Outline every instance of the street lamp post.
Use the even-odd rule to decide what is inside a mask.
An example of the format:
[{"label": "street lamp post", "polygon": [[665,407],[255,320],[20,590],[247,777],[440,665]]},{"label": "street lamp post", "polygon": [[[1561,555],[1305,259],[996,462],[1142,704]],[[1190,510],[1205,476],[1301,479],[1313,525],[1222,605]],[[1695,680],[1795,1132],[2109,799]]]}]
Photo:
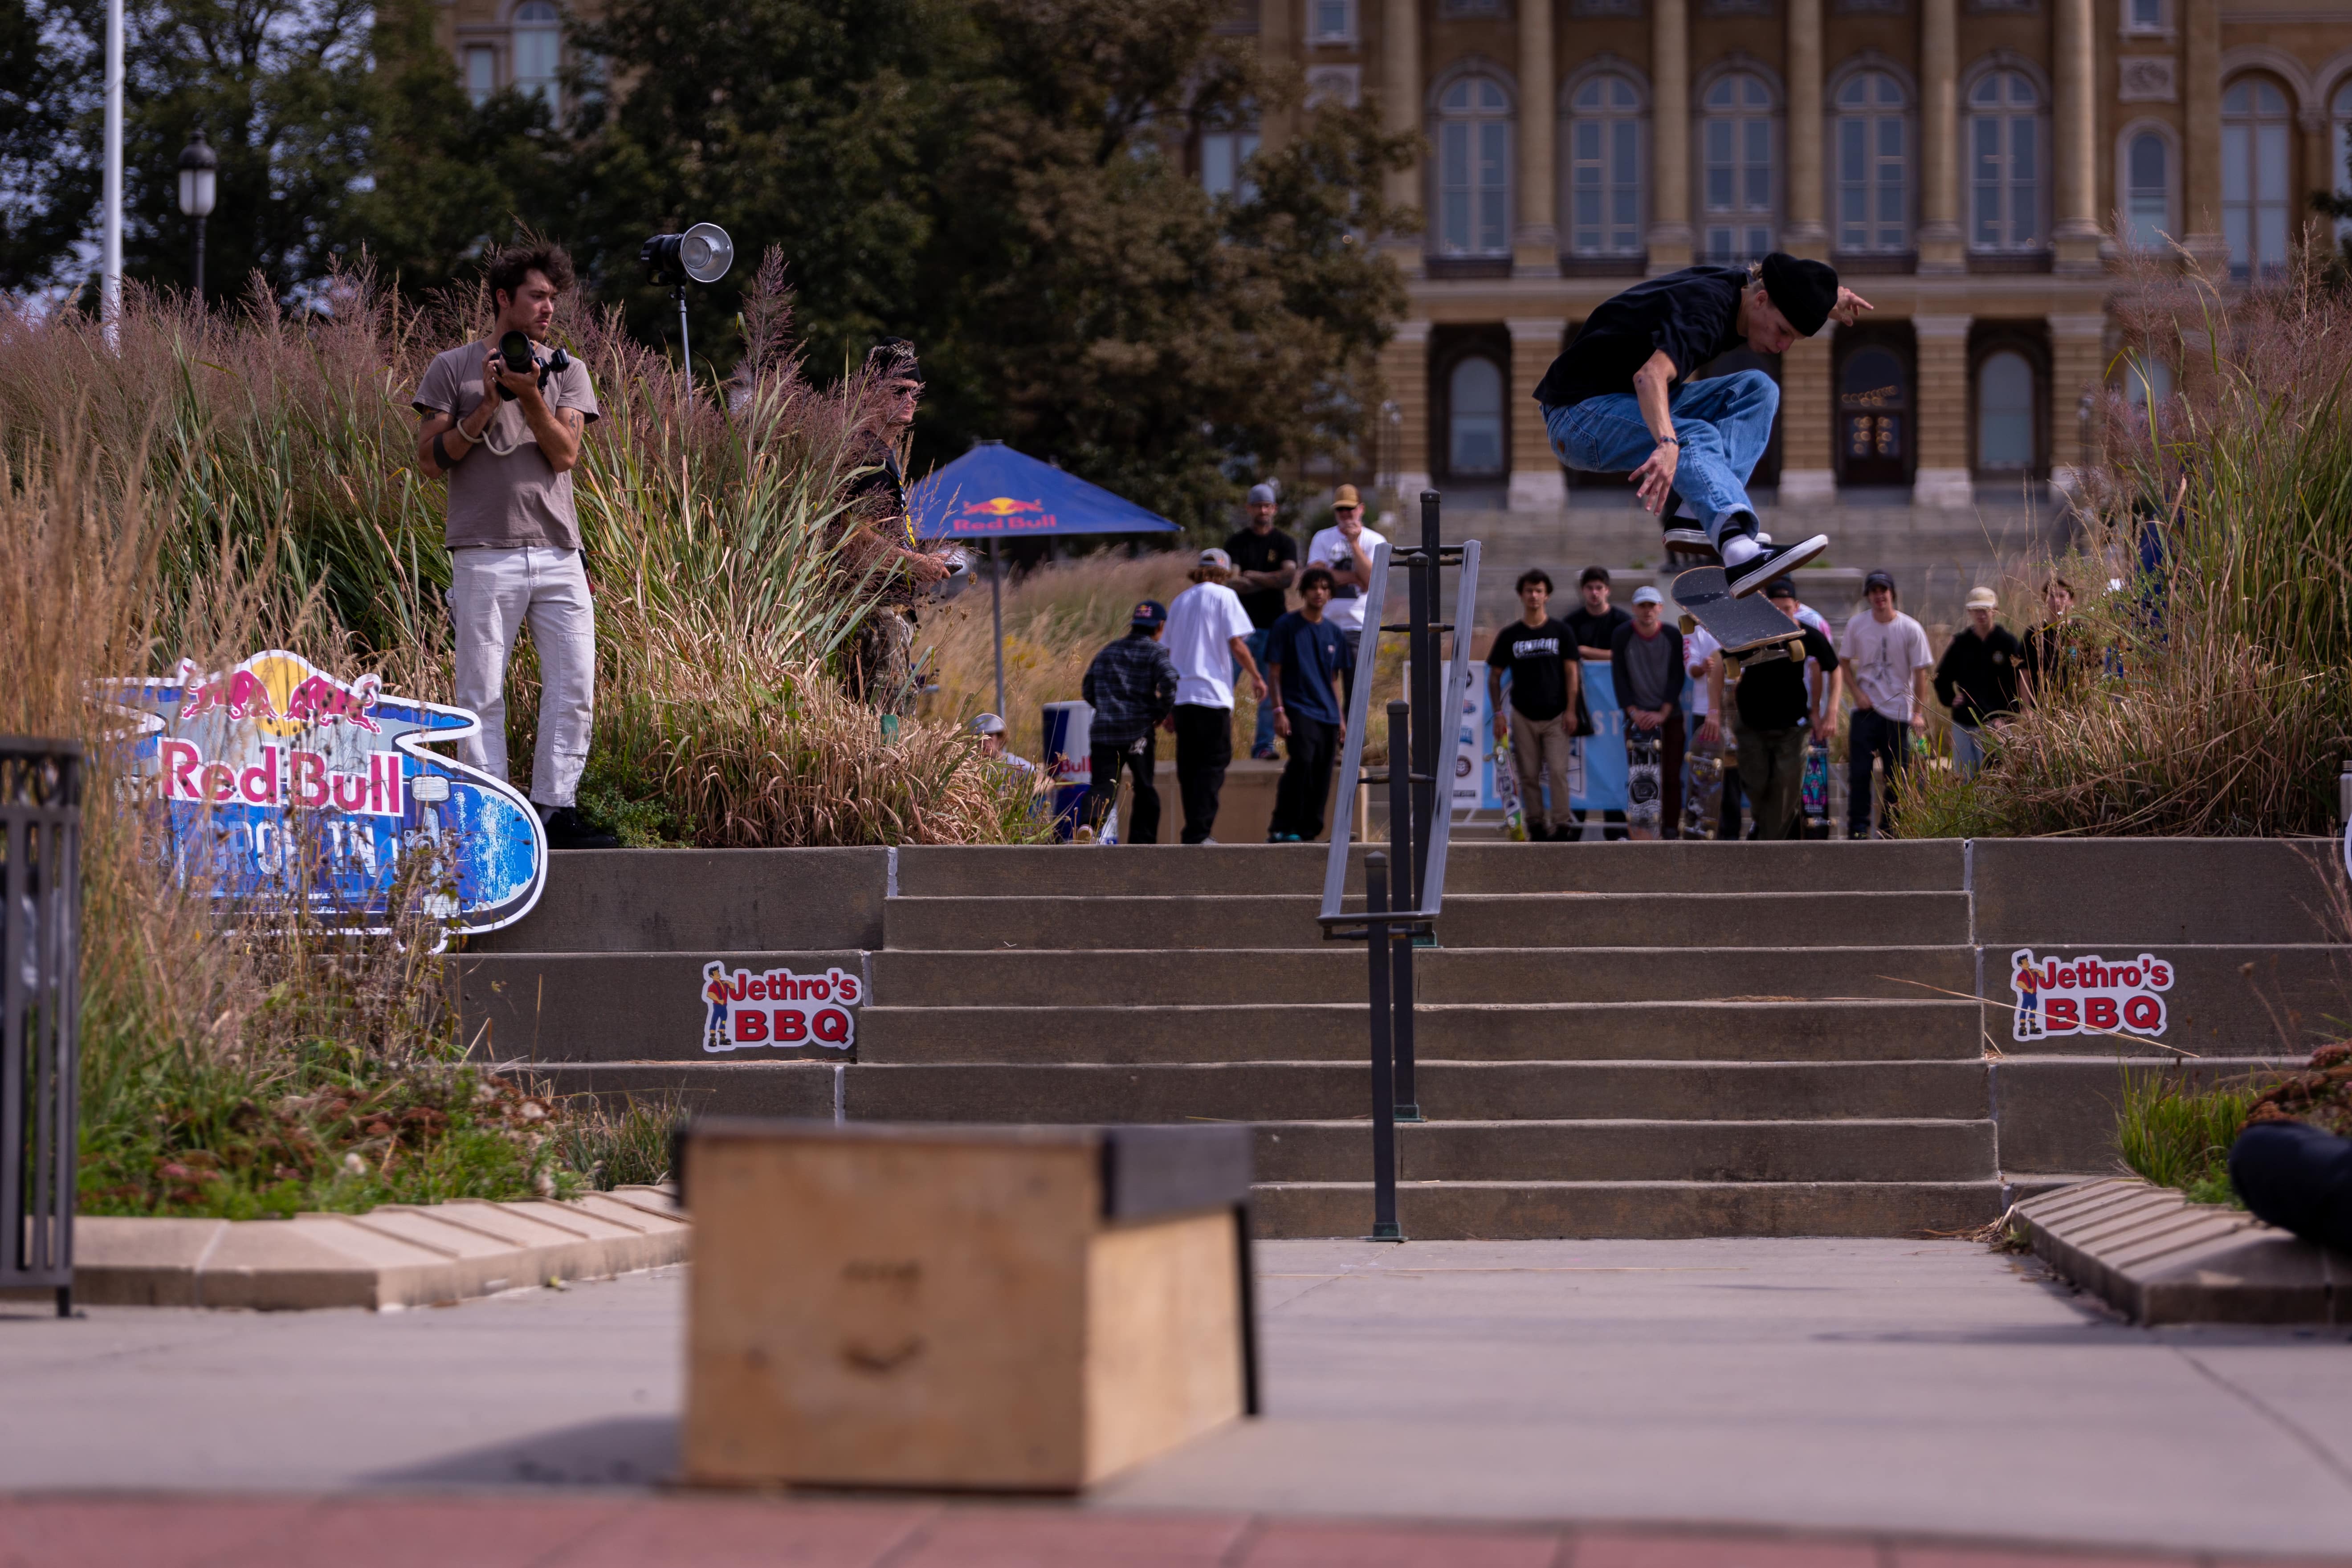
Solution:
[{"label": "street lamp post", "polygon": [[217,155],[209,146],[202,128],[197,127],[178,160],[178,199],[181,212],[194,220],[194,294],[200,302],[204,295],[205,220],[215,205]]}]

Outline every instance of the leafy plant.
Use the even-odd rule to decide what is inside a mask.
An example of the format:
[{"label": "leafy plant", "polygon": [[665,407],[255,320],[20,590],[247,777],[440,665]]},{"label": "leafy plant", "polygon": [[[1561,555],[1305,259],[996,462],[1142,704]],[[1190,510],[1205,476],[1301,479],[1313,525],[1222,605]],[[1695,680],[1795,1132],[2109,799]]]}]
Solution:
[{"label": "leafy plant", "polygon": [[2117,1140],[2126,1166],[2149,1182],[2183,1191],[2194,1203],[2237,1204],[2227,1175],[2227,1155],[2257,1098],[2257,1090],[2244,1085],[2195,1089],[2161,1071],[2126,1071]]}]

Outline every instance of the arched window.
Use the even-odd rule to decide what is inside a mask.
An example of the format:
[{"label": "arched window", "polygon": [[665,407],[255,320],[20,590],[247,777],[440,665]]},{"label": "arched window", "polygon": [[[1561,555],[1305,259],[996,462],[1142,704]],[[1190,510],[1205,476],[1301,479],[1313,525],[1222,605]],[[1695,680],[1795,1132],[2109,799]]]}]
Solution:
[{"label": "arched window", "polygon": [[1969,168],[1971,191],[1969,245],[1986,250],[2024,250],[2041,247],[2039,95],[2032,81],[2020,71],[2001,70],[1987,73],[1969,91]]},{"label": "arched window", "polygon": [[1706,90],[1702,127],[1705,202],[1706,251],[1712,261],[1733,262],[1760,258],[1771,248],[1774,209],[1774,132],[1769,92],[1762,79],[1751,74],[1738,72],[1720,77]]},{"label": "arched window", "polygon": [[1510,249],[1509,183],[1512,160],[1509,98],[1501,84],[1485,76],[1467,76],[1455,81],[1444,92],[1439,103],[1439,238],[1441,254],[1451,256],[1508,256]]},{"label": "arched window", "polygon": [[1485,357],[1474,356],[1460,361],[1453,370],[1449,383],[1449,467],[1454,477],[1501,474],[1504,470],[1504,405],[1502,373],[1495,361]]},{"label": "arched window", "polygon": [[488,45],[468,46],[464,52],[465,81],[469,102],[474,107],[480,108],[497,91],[495,50]]},{"label": "arched window", "polygon": [[1633,81],[1614,73],[1596,76],[1579,85],[1572,98],[1568,164],[1570,187],[1570,247],[1574,255],[1598,257],[1639,255],[1643,247],[1641,208],[1643,180],[1639,94]]},{"label": "arched window", "polygon": [[1845,361],[1840,384],[1843,468],[1848,483],[1899,483],[1908,453],[1907,377],[1903,363],[1892,350],[1868,345],[1853,352]]},{"label": "arched window", "polygon": [[2135,133],[2126,143],[2125,154],[2125,212],[2127,239],[2131,245],[2139,249],[2161,249],[2173,227],[2170,207],[2169,148],[2163,136],[2151,129]]},{"label": "arched window", "polygon": [[1837,250],[1853,253],[1901,251],[1906,247],[1907,130],[1903,89],[1892,75],[1874,71],[1854,74],[1841,86],[1836,96]]},{"label": "arched window", "polygon": [[2036,456],[2036,404],[2034,370],[2025,354],[2011,348],[1990,353],[1979,366],[1977,393],[1978,468],[1982,470],[2016,471],[2033,468]]},{"label": "arched window", "polygon": [[2284,270],[2288,249],[2290,121],[2285,96],[2276,84],[2263,79],[2243,79],[2223,90],[2222,163],[2223,230],[2229,245],[2233,276],[2275,276]]},{"label": "arched window", "polygon": [[514,86],[520,92],[541,96],[552,114],[560,110],[558,73],[561,60],[560,15],[551,0],[526,0],[513,14]]}]

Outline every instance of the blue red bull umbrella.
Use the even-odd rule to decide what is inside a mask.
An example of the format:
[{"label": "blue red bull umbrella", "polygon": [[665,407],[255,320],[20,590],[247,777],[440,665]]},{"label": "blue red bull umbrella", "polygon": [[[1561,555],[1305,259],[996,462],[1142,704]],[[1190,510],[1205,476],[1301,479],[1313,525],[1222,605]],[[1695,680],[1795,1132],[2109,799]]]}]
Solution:
[{"label": "blue red bull umbrella", "polygon": [[992,440],[982,440],[964,456],[933,471],[910,489],[908,505],[918,536],[933,540],[985,541],[990,548],[992,602],[995,631],[998,712],[1004,707],[1000,576],[996,569],[995,544],[998,538],[1181,531],[1179,525],[1104,489]]}]

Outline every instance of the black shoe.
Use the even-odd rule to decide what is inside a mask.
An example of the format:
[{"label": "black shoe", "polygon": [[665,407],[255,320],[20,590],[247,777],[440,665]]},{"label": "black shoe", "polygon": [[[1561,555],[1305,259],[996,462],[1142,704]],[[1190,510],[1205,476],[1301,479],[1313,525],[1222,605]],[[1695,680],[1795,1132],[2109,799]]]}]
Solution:
[{"label": "black shoe", "polygon": [[1793,572],[1825,552],[1830,542],[1825,534],[1817,534],[1795,543],[1785,545],[1764,545],[1757,555],[1736,569],[1726,571],[1733,596],[1748,596],[1759,591],[1774,579]]},{"label": "black shoe", "polygon": [[613,834],[593,827],[580,817],[575,808],[567,806],[554,809],[544,818],[544,827],[550,849],[608,849],[620,847],[620,841]]},{"label": "black shoe", "polygon": [[1551,835],[1542,823],[1535,821],[1528,821],[1524,824],[1528,843],[1542,843],[1549,841]]}]

